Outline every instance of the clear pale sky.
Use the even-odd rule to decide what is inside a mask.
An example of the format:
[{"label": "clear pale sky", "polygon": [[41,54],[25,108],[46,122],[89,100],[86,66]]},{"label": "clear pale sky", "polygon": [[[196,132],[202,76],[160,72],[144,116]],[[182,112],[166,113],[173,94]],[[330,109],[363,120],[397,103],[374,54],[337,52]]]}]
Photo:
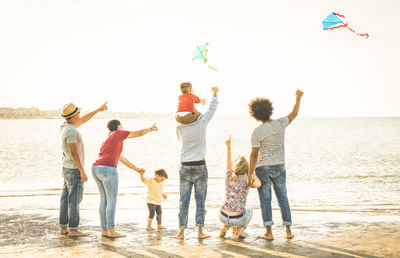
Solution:
[{"label": "clear pale sky", "polygon": [[[302,116],[400,116],[399,98],[400,94],[400,1],[392,0],[276,1],[258,0],[227,1],[213,0],[209,1],[135,0],[118,1],[88,0],[59,1],[1,0],[0,5],[0,107],[37,107],[41,109],[58,109],[68,102],[73,102],[87,110],[95,108],[108,99],[110,111],[140,111],[164,113],[175,111],[180,81],[192,81],[195,93],[209,102],[211,94],[210,87],[215,85],[220,88],[220,104],[218,112],[222,114],[247,113],[247,105],[251,98],[258,96],[268,97],[272,100],[278,113],[289,113],[294,101],[294,93],[297,88],[305,91],[301,112]],[[369,39],[358,36],[344,28],[331,31],[323,31],[321,21],[333,11],[345,15],[350,27],[361,33],[370,33]],[[216,73],[198,60],[191,61],[195,46],[209,41],[209,64],[220,70]]]}]

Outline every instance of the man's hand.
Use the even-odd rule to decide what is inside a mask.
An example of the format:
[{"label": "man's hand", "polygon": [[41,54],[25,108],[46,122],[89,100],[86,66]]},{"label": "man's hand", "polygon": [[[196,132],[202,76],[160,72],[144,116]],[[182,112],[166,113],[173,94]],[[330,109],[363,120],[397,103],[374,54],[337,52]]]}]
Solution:
[{"label": "man's hand", "polygon": [[305,92],[303,92],[298,89],[297,88],[296,94],[296,98],[300,100],[302,97],[304,93]]},{"label": "man's hand", "polygon": [[138,168],[136,171],[141,174],[144,174],[145,173],[145,169],[141,168]]},{"label": "man's hand", "polygon": [[230,135],[228,140],[226,140],[226,144],[227,148],[230,148],[231,146],[231,135]]},{"label": "man's hand", "polygon": [[167,199],[167,195],[163,193],[162,196],[165,201]]},{"label": "man's hand", "polygon": [[217,92],[219,91],[218,87],[212,87],[211,90],[213,92],[213,96],[216,97],[217,97]]},{"label": "man's hand", "polygon": [[108,101],[106,102],[96,110],[100,112],[102,111],[107,110],[108,110],[107,103],[108,105]]},{"label": "man's hand", "polygon": [[85,182],[89,179],[88,178],[85,172],[81,172],[80,174],[81,178],[81,182]]}]

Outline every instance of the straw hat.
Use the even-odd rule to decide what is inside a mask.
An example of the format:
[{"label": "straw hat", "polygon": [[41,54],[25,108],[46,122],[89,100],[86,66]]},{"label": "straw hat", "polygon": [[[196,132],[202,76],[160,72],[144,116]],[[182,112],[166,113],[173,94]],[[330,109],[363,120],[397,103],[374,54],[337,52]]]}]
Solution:
[{"label": "straw hat", "polygon": [[82,109],[77,107],[72,103],[71,103],[64,105],[64,107],[62,109],[62,117],[65,118],[69,118],[73,116],[75,114],[81,110]]}]

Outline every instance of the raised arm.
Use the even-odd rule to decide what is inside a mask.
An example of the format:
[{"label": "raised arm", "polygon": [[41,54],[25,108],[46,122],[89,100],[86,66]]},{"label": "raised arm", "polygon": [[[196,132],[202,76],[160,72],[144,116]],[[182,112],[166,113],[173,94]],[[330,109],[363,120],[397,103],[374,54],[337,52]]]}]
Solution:
[{"label": "raised arm", "polygon": [[215,114],[218,103],[217,98],[217,92],[220,90],[216,87],[213,87],[212,90],[213,94],[213,98],[207,111],[204,115],[204,119],[207,121],[210,121],[214,115]]},{"label": "raised arm", "polygon": [[253,175],[255,171],[255,167],[257,162],[259,150],[259,147],[252,147],[252,151],[250,155],[250,161],[248,175],[248,183],[249,185],[253,183]]},{"label": "raised arm", "polygon": [[289,123],[290,123],[296,118],[299,111],[300,106],[300,102],[302,97],[304,93],[303,91],[297,90],[296,93],[296,100],[295,104],[291,113],[287,115],[288,119],[289,119]]},{"label": "raised arm", "polygon": [[229,138],[226,142],[227,152],[227,171],[233,172],[232,171],[232,167],[231,150],[231,134]]},{"label": "raised arm", "polygon": [[71,155],[73,161],[75,165],[80,172],[81,178],[81,182],[86,182],[88,179],[80,159],[79,156],[77,149],[77,143],[68,143],[68,149]]},{"label": "raised arm", "polygon": [[134,170],[139,173],[146,171],[142,168],[139,168],[137,167],[127,159],[121,155],[119,158],[119,162],[120,160],[122,164],[123,163],[126,166]]},{"label": "raised arm", "polygon": [[75,123],[75,127],[78,127],[90,120],[91,118],[99,112],[103,111],[108,109],[107,104],[109,102],[107,102],[105,103],[97,109],[89,113],[82,117]]},{"label": "raised arm", "polygon": [[136,131],[131,131],[127,138],[134,138],[146,135],[146,134],[151,132],[153,131],[157,131],[158,129],[156,125],[157,124],[153,124],[153,126],[149,128],[144,129]]}]

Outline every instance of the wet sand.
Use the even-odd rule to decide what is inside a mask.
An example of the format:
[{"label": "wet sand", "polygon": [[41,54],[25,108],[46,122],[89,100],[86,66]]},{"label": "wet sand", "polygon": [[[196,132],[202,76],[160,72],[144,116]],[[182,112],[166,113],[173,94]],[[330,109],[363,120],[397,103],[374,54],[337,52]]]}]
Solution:
[{"label": "wet sand", "polygon": [[[97,223],[97,214],[91,210],[91,216],[95,216],[93,220],[82,219],[80,230],[89,233],[89,237],[79,238],[71,238],[59,235],[57,211],[46,211],[42,214],[14,212],[0,213],[0,257],[142,257],[306,257],[400,257],[400,222],[396,221],[350,222],[325,222],[314,225],[308,219],[316,215],[297,213],[296,217],[305,223],[292,227],[296,237],[292,240],[285,240],[284,226],[278,225],[273,226],[275,241],[269,241],[255,238],[263,232],[263,228],[256,224],[251,224],[247,230],[249,237],[238,241],[218,238],[220,226],[213,218],[209,220],[215,224],[207,224],[205,228],[207,233],[213,236],[209,239],[201,240],[196,239],[196,231],[192,224],[186,232],[186,239],[182,241],[170,238],[177,233],[177,229],[171,218],[165,222],[167,229],[163,231],[146,232],[144,223],[139,224],[137,219],[125,219],[129,217],[128,211],[119,211],[120,221],[126,222],[116,224],[118,230],[127,233],[128,237],[115,240],[101,237]],[[336,214],[324,215],[325,219]],[[85,211],[86,217],[90,211]]]}]

